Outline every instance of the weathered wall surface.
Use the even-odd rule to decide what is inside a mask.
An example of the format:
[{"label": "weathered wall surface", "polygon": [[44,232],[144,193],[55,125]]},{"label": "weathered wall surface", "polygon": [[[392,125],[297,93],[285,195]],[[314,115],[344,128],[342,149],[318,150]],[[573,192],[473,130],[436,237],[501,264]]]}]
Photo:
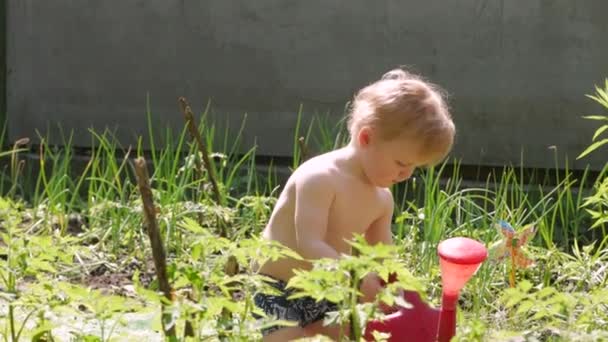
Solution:
[{"label": "weathered wall surface", "polygon": [[176,99],[183,94],[200,110],[211,100],[214,117],[237,123],[246,111],[249,115],[244,138],[245,148],[256,140],[261,154],[287,156],[291,151],[298,106],[303,103],[305,117],[329,111],[336,122],[354,91],[396,65],[409,65],[448,90],[458,130],[458,142],[453,154],[469,164],[519,164],[523,148],[525,166],[553,167],[555,146],[562,161],[567,154],[573,168],[581,168],[589,161],[597,168],[604,165],[606,152],[580,162],[572,159],[589,144],[595,125],[580,116],[601,111],[600,107],[584,96],[608,76],[608,0],[531,0],[527,1],[479,0],[407,2],[394,0],[306,1],[266,0],[182,0],[66,1],[7,0],[7,109],[11,139],[35,135],[35,129],[45,132],[49,126],[55,138],[58,123],[67,131],[73,130],[76,145],[90,145],[89,127],[115,129],[118,137],[126,144],[135,142],[135,135],[146,133],[146,99],[148,93],[154,126],[180,129],[183,123]]}]

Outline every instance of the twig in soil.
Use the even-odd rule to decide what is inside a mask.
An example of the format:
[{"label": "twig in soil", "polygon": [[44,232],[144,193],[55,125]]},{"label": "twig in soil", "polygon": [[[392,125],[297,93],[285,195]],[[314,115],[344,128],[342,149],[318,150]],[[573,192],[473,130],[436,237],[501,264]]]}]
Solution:
[{"label": "twig in soil", "polygon": [[10,151],[11,157],[11,171],[12,185],[8,193],[10,198],[14,197],[16,191],[19,183],[18,179],[23,172],[25,164],[25,160],[19,160],[18,153],[23,151],[27,151],[27,148],[20,148],[29,145],[30,139],[26,137],[17,140],[14,144],[12,150]]},{"label": "twig in soil", "polygon": [[[185,97],[180,97],[178,101],[185,118],[188,130],[192,140],[196,142],[198,149],[202,155],[204,166],[207,171],[213,191],[216,204],[221,206],[224,202],[220,192],[214,171],[211,164],[208,151],[204,143],[194,117],[192,110]],[[230,256],[225,267],[226,273],[231,276],[238,273],[238,265],[234,256]],[[217,221],[220,237],[227,237],[227,233],[226,224],[222,218],[218,216]],[[185,336],[194,336],[192,324],[187,320],[185,328]],[[224,309],[222,313],[223,318],[227,320],[231,319],[231,313]],[[198,158],[195,158],[196,167],[199,171],[202,169]],[[202,179],[202,175],[197,171],[198,175],[199,179]],[[199,214],[199,222],[203,222],[201,217]]]},{"label": "twig in soil", "polygon": [[187,101],[184,97],[180,97],[178,101],[179,101],[181,108],[186,120],[188,130],[191,137],[196,143],[198,148],[202,155],[204,166],[208,173],[215,199],[217,205],[222,205],[223,201],[219,189],[213,168],[212,168],[208,152],[201,136],[191,108]]},{"label": "twig in soil", "polygon": [[299,147],[301,152],[301,163],[305,162],[309,158],[310,154],[308,147],[305,142],[305,138],[304,137],[300,137],[298,140]]},{"label": "twig in soil", "polygon": [[[135,169],[143,206],[145,224],[148,235],[150,239],[154,263],[160,289],[168,301],[172,302],[172,290],[167,278],[166,267],[166,256],[163,244],[161,238],[158,225],[156,218],[156,212],[153,200],[149,178],[145,160],[141,157],[134,160]],[[172,322],[170,326],[165,325],[172,321],[171,314],[165,313],[165,304],[161,303],[163,314],[162,325],[166,337],[171,338],[175,338],[175,326]]]}]

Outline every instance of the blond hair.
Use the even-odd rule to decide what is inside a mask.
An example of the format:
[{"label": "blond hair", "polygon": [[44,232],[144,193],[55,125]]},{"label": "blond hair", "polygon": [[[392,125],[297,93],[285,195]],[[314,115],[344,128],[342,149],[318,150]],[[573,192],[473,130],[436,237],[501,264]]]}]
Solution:
[{"label": "blond hair", "polygon": [[453,145],[455,129],[448,107],[444,99],[445,93],[441,88],[425,80],[421,77],[401,69],[394,69],[383,75],[381,79],[359,90],[353,99],[347,125],[352,140],[363,127],[368,127],[377,132],[382,139],[388,140],[403,137],[415,139],[421,143],[423,154],[429,156],[432,163],[438,162],[445,157]]}]

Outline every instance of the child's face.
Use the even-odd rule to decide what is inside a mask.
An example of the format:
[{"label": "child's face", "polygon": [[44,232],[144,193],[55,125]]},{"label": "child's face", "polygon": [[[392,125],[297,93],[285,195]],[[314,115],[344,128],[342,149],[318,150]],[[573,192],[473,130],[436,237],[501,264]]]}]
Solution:
[{"label": "child's face", "polygon": [[360,133],[360,145],[362,152],[362,163],[365,174],[371,183],[379,187],[389,187],[410,178],[415,168],[426,163],[418,154],[419,148],[419,144],[411,140],[400,138],[387,141],[375,136],[369,131],[366,132],[362,130],[363,137]]}]

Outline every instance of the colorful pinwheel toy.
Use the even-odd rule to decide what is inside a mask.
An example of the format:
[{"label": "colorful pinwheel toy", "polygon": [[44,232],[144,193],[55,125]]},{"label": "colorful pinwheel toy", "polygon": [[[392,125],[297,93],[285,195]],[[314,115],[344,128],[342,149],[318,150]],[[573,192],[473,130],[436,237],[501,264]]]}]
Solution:
[{"label": "colorful pinwheel toy", "polygon": [[520,232],[516,232],[514,228],[508,222],[500,220],[496,225],[497,229],[504,238],[490,247],[490,257],[493,261],[498,262],[503,260],[509,257],[511,264],[509,282],[511,287],[515,287],[516,272],[517,268],[526,268],[534,264],[533,260],[527,257],[522,249],[522,247],[533,237],[536,232],[536,227],[532,224],[526,225]]}]

